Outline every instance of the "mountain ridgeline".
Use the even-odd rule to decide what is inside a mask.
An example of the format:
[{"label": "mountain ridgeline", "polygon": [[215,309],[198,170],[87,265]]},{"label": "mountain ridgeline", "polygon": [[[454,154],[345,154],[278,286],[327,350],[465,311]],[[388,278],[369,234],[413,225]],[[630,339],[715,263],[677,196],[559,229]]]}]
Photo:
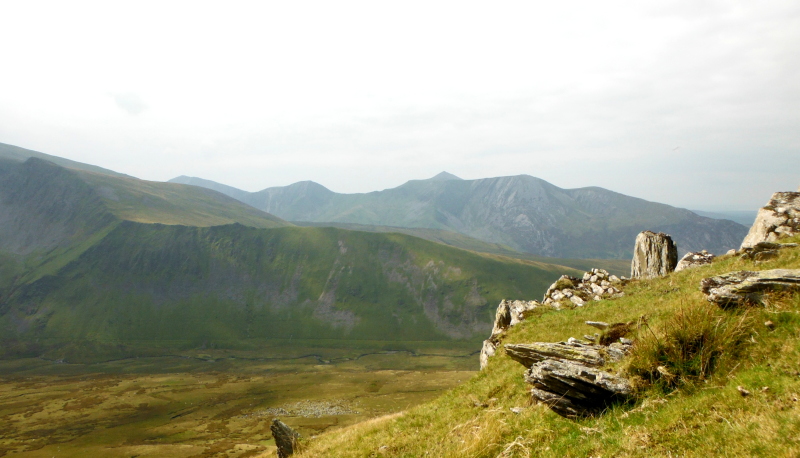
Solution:
[{"label": "mountain ridgeline", "polygon": [[413,180],[395,188],[362,194],[339,194],[311,181],[249,193],[205,180],[180,176],[171,181],[216,189],[250,205],[290,221],[305,222],[323,222],[438,229],[453,231],[490,243],[501,244],[515,250],[538,255],[565,258],[604,258],[629,259],[635,235],[644,230],[670,233],[682,252],[706,249],[715,253],[722,253],[737,246],[747,232],[746,227],[731,221],[702,217],[690,211],[619,194],[599,187],[561,189],[543,180],[526,175],[472,180],[463,180],[450,174],[442,173],[429,180]]},{"label": "mountain ridgeline", "polygon": [[299,227],[212,190],[178,184],[150,182],[81,167],[63,167],[37,157],[8,157],[0,153],[0,357],[66,355],[58,349],[72,348],[70,355],[106,354],[105,349],[127,347],[126,354],[144,354],[211,345],[224,348],[283,348],[303,342],[307,348],[335,345],[391,349],[406,348],[408,342],[438,342],[439,348],[468,344],[475,349],[489,328],[496,304],[505,297],[539,297],[559,275],[578,271],[564,266],[468,251],[407,235],[317,227]]}]

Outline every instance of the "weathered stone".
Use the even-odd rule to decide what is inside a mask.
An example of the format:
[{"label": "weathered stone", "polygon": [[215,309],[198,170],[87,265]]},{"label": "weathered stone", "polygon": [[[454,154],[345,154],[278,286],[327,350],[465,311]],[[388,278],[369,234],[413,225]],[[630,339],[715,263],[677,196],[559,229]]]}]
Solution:
[{"label": "weathered stone", "polygon": [[555,359],[570,360],[591,366],[602,366],[606,362],[601,353],[601,347],[594,345],[588,345],[577,343],[559,342],[555,343],[543,342],[534,342],[536,343],[518,344],[506,344],[504,346],[509,357],[526,367],[529,368],[536,363],[548,359]]},{"label": "weathered stone", "polygon": [[483,343],[479,359],[480,365],[480,370],[483,370],[488,365],[488,361],[490,357],[494,356],[496,349],[496,343],[492,342],[491,340],[487,339]]},{"label": "weathered stone", "polygon": [[686,269],[696,267],[701,265],[710,264],[714,260],[715,256],[709,253],[705,250],[698,252],[688,252],[678,263],[675,269],[676,272]]},{"label": "weathered stone", "polygon": [[290,427],[278,419],[274,418],[270,427],[277,449],[278,458],[287,458],[295,452],[297,448],[297,442],[300,437],[300,435]]},{"label": "weathered stone", "polygon": [[800,233],[800,192],[775,192],[766,206],[760,209],[753,225],[742,243],[741,248],[753,247],[760,242],[772,242],[781,237]]},{"label": "weathered stone", "polygon": [[674,271],[677,261],[677,247],[669,235],[662,233],[657,234],[650,231],[644,231],[637,236],[635,244],[634,253],[631,270],[631,278],[650,278],[662,276]]},{"label": "weathered stone", "polygon": [[594,327],[598,329],[603,330],[607,329],[609,326],[609,324],[605,322],[593,321],[585,321],[585,324],[590,325],[588,326]]},{"label": "weathered stone", "polygon": [[751,247],[746,247],[741,250],[741,259],[751,260],[759,262],[768,260],[778,256],[780,249],[795,247],[797,247],[797,244],[791,243],[782,244],[771,242],[760,242]]},{"label": "weathered stone", "polygon": [[547,405],[555,412],[566,417],[574,417],[583,416],[599,413],[613,403],[629,398],[632,393],[632,386],[628,380],[597,368],[584,365],[574,362],[555,359],[546,359],[532,365],[525,375],[525,380],[533,385],[531,392],[534,399]]},{"label": "weathered stone", "polygon": [[583,306],[585,302],[584,301],[582,298],[576,295],[574,295],[570,297],[570,301],[577,306]]},{"label": "weathered stone", "polygon": [[517,300],[511,301],[503,299],[499,304],[496,313],[494,325],[489,339],[485,340],[482,347],[479,360],[481,370],[487,366],[489,358],[494,355],[496,347],[500,341],[504,332],[510,327],[515,325],[524,320],[527,315],[533,310],[543,304],[536,301],[521,301]]},{"label": "weathered stone", "polygon": [[722,307],[728,307],[750,302],[758,303],[765,292],[789,290],[800,290],[800,269],[775,269],[755,272],[749,271],[736,271],[719,276],[702,279],[700,284],[702,292],[706,294],[708,300]]}]

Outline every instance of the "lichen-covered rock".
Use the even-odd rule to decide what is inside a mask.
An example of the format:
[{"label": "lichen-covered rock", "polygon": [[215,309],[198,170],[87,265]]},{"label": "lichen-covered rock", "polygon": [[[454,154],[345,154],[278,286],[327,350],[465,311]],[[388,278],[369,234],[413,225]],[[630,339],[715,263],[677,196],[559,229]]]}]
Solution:
[{"label": "lichen-covered rock", "polygon": [[596,368],[574,362],[555,359],[547,359],[532,365],[525,375],[525,380],[534,386],[530,393],[534,399],[547,405],[558,414],[567,417],[579,417],[599,413],[613,403],[624,400],[630,397],[632,393],[632,385],[627,379]]},{"label": "lichen-covered rock", "polygon": [[507,355],[527,368],[537,363],[547,359],[554,359],[569,360],[592,366],[602,366],[606,362],[601,352],[601,347],[594,345],[587,345],[579,343],[561,342],[554,343],[542,342],[534,342],[536,343],[518,344],[510,344],[504,345]]},{"label": "lichen-covered rock", "polygon": [[295,452],[297,448],[297,442],[300,436],[296,431],[278,419],[274,418],[270,427],[277,449],[278,458],[287,458]]},{"label": "lichen-covered rock", "polygon": [[776,269],[755,272],[749,271],[737,271],[718,276],[703,279],[700,284],[702,292],[707,295],[707,300],[724,308],[745,303],[758,303],[765,292],[792,290],[800,290],[800,269]]},{"label": "lichen-covered rock", "polygon": [[758,262],[769,260],[777,256],[780,249],[795,247],[798,244],[790,243],[783,244],[771,242],[760,242],[751,247],[746,247],[741,249],[741,259],[750,260]]},{"label": "lichen-covered rock", "polygon": [[643,231],[636,238],[631,270],[631,278],[652,278],[666,275],[675,270],[677,263],[677,247],[669,235],[662,233],[654,233],[650,231]]},{"label": "lichen-covered rock", "polygon": [[775,192],[767,205],[759,210],[755,221],[749,232],[743,241],[740,249],[754,246],[760,242],[773,242],[784,236],[788,236],[800,233],[800,192]]},{"label": "lichen-covered rock", "polygon": [[584,274],[582,278],[578,278],[564,275],[551,285],[546,292],[542,302],[555,307],[570,306],[583,306],[586,302],[622,296],[622,292],[616,287],[625,283],[620,278],[602,269],[592,269]]},{"label": "lichen-covered rock", "polygon": [[705,250],[698,252],[688,252],[677,264],[675,268],[675,272],[690,268],[696,267],[701,265],[710,264],[714,260],[715,256]]},{"label": "lichen-covered rock", "polygon": [[498,306],[492,331],[489,339],[485,340],[482,347],[479,360],[481,370],[487,366],[489,358],[494,355],[496,347],[502,338],[503,333],[510,327],[515,325],[524,320],[527,315],[542,304],[536,301],[524,301],[516,300],[510,301],[504,299]]}]

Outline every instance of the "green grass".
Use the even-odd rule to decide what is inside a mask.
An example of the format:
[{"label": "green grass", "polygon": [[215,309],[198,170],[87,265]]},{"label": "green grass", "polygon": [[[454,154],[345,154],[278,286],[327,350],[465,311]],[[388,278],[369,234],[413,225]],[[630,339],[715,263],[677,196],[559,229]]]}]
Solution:
[{"label": "green grass", "polygon": [[[532,405],[521,366],[507,357],[502,349],[490,360],[488,369],[434,401],[384,419],[378,419],[324,434],[305,443],[306,451],[299,456],[426,456],[449,457],[545,456],[798,456],[800,450],[800,293],[770,296],[762,307],[727,311],[711,307],[699,290],[700,279],[734,270],[755,270],[777,268],[800,268],[800,249],[787,249],[776,259],[760,264],[725,256],[715,263],[652,280],[631,282],[625,288],[626,296],[570,310],[542,311],[509,331],[504,343],[562,340],[594,331],[583,321],[629,322],[646,316],[647,326],[640,327],[635,336],[638,353],[610,370],[623,371],[628,367],[650,368],[671,361],[685,361],[684,368],[670,367],[681,383],[665,384],[639,378],[636,403],[614,407],[600,416],[575,421],[561,418],[542,405]],[[651,333],[663,342],[671,338],[706,336],[707,351],[699,361],[692,361],[692,351],[683,356],[668,348],[663,352],[641,351]],[[743,398],[737,387],[749,390],[751,395]],[[763,324],[768,320],[776,324],[773,331]],[[510,407],[523,407],[521,414],[511,412]]]},{"label": "green grass", "polygon": [[564,267],[467,251],[400,234],[365,233],[332,228],[295,228],[258,229],[239,225],[200,227],[133,223],[125,220],[57,272],[18,288],[7,302],[0,321],[4,334],[6,358],[42,353],[57,358],[113,358],[141,351],[149,355],[158,349],[215,348],[251,348],[279,341],[339,341],[341,346],[390,350],[414,349],[416,342],[452,342],[455,349],[470,346],[475,351],[489,328],[497,303],[504,298],[540,298],[549,284],[563,272]]}]

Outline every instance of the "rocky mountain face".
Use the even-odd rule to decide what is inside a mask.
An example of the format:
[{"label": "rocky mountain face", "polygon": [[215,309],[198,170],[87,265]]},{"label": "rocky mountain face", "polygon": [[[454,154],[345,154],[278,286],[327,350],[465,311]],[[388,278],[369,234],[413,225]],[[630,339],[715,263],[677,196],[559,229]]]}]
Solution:
[{"label": "rocky mountain face", "polygon": [[290,221],[332,222],[405,227],[444,229],[461,233],[486,242],[502,244],[523,252],[547,256],[569,258],[608,258],[625,259],[630,256],[630,241],[643,230],[670,233],[681,251],[697,251],[704,249],[714,253],[722,253],[738,246],[748,228],[731,221],[702,217],[690,211],[627,196],[597,187],[573,189],[561,189],[543,180],[525,175],[474,180],[462,180],[450,175],[441,174],[429,180],[413,180],[395,188],[363,194],[338,194],[312,182],[302,182],[284,187],[269,188],[243,197],[233,193],[229,194],[251,205]]}]

